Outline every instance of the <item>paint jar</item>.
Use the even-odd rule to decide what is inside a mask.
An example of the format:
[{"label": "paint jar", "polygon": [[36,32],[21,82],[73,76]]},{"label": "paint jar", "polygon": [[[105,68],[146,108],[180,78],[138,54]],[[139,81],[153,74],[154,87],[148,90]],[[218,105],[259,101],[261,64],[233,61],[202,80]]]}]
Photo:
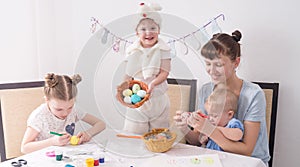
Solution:
[{"label": "paint jar", "polygon": [[99,155],[95,155],[93,156],[94,162],[94,166],[99,166]]},{"label": "paint jar", "polygon": [[99,155],[99,163],[104,163],[105,161],[105,157],[103,153],[102,153],[100,154]]},{"label": "paint jar", "polygon": [[59,150],[56,150],[55,153],[56,161],[61,161],[63,157],[63,152]]},{"label": "paint jar", "polygon": [[79,156],[73,156],[72,159],[73,162],[76,167],[86,167],[85,159],[83,157]]},{"label": "paint jar", "polygon": [[86,162],[86,167],[94,167],[94,159],[92,158],[88,158],[84,161]]}]

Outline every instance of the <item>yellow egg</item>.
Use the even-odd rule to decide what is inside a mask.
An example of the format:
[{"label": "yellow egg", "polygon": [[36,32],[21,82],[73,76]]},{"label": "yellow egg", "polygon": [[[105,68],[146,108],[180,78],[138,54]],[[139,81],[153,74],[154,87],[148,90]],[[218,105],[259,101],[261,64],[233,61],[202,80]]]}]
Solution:
[{"label": "yellow egg", "polygon": [[79,141],[79,138],[76,136],[72,136],[70,139],[70,144],[73,145],[77,145]]},{"label": "yellow egg", "polygon": [[124,96],[131,96],[132,95],[132,91],[129,89],[125,89],[125,91],[124,89],[122,93],[123,95]]}]

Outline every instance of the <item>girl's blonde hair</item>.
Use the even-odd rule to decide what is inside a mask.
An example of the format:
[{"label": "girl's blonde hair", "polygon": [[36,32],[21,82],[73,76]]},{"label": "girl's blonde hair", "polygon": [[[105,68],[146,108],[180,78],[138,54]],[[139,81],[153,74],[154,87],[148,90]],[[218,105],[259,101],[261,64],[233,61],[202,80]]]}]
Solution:
[{"label": "girl's blonde hair", "polygon": [[68,101],[76,97],[77,93],[77,86],[76,86],[81,80],[82,79],[80,75],[78,74],[75,75],[71,77],[64,75],[57,75],[53,73],[49,73],[45,75],[45,80],[44,93],[47,99],[57,99],[61,100]]}]

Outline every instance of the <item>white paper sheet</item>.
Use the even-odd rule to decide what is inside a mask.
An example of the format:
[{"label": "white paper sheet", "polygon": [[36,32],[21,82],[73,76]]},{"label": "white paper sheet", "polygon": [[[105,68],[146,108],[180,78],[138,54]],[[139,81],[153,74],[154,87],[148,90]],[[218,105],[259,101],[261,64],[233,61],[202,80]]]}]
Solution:
[{"label": "white paper sheet", "polygon": [[146,167],[160,166],[169,167],[223,167],[219,158],[218,154],[206,154],[208,155],[188,156],[158,156],[152,157],[146,160],[145,161],[141,166]]}]

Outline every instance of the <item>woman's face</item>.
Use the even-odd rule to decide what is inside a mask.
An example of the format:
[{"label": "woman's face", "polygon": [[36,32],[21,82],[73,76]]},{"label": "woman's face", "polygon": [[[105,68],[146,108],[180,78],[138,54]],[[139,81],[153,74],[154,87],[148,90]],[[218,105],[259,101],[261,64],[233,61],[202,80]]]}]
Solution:
[{"label": "woman's face", "polygon": [[225,82],[234,75],[235,75],[235,70],[239,63],[239,58],[238,58],[234,61],[230,60],[229,57],[220,55],[220,58],[216,58],[212,60],[205,58],[206,72],[210,75],[211,79],[214,84],[217,84],[221,82]]},{"label": "woman's face", "polygon": [[61,100],[55,99],[49,99],[51,100],[47,100],[48,107],[51,113],[53,113],[57,118],[61,119],[65,119],[72,111],[75,101],[75,99],[72,99],[68,101]]},{"label": "woman's face", "polygon": [[141,21],[137,27],[136,32],[137,30],[137,36],[139,37],[141,44],[144,48],[148,48],[153,47],[157,42],[158,40],[159,30],[160,32],[159,27],[153,20],[149,19],[145,19]]}]

